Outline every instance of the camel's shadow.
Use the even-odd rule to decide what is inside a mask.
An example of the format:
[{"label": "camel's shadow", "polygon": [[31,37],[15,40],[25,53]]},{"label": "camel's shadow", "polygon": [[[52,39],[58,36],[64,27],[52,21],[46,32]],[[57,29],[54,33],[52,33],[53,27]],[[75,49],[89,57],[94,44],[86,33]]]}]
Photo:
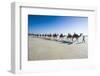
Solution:
[{"label": "camel's shadow", "polygon": [[58,41],[64,44],[68,44],[69,45],[73,44],[73,42],[67,41]]},{"label": "camel's shadow", "polygon": [[64,44],[70,45],[75,43],[76,44],[82,44],[84,42],[80,42],[74,43],[77,41],[70,42],[72,41],[59,41]]}]

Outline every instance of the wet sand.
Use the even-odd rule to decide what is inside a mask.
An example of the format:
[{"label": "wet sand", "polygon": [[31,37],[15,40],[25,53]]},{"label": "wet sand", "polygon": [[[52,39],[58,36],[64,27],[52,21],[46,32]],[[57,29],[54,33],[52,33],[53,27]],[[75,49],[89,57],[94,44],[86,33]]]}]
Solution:
[{"label": "wet sand", "polygon": [[77,59],[84,58],[88,58],[88,44],[86,43],[72,44],[69,45],[68,43],[64,43],[57,41],[50,40],[46,40],[41,38],[34,38],[29,36],[28,43],[28,60],[31,60],[29,61],[34,60],[48,60],[63,59]]}]

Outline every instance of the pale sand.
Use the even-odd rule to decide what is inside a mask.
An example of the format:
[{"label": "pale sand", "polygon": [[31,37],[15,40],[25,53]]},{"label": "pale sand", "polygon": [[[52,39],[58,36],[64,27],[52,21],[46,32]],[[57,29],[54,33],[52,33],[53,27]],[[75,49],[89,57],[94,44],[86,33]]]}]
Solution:
[{"label": "pale sand", "polygon": [[28,60],[47,60],[62,59],[77,59],[84,58],[88,58],[88,44],[87,43],[73,44],[68,45],[67,43],[64,43],[56,41],[47,40],[39,38],[35,38],[29,37],[28,44],[29,45],[28,48]]}]

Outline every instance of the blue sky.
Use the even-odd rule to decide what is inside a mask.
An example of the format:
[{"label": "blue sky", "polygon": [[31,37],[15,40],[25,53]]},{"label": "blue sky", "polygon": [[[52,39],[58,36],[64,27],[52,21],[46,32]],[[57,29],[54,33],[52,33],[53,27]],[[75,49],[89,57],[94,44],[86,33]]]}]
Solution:
[{"label": "blue sky", "polygon": [[76,33],[83,33],[87,35],[88,33],[88,17],[84,17],[74,16],[57,16],[43,15],[28,15],[28,33],[42,33],[40,34],[45,33],[52,33],[50,34],[55,33],[59,33],[57,34],[64,33],[62,34],[72,33],[73,35],[74,31]]}]

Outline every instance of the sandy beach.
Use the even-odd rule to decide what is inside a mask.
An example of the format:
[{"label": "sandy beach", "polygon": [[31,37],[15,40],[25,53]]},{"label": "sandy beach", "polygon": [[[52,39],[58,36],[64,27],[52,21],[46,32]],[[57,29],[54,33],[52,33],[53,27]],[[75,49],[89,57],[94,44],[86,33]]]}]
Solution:
[{"label": "sandy beach", "polygon": [[62,59],[77,59],[84,58],[88,58],[88,44],[86,43],[72,44],[68,45],[70,44],[59,42],[60,41],[47,40],[40,38],[34,38],[29,36],[28,43],[29,47],[28,45],[28,60],[47,60]]}]

